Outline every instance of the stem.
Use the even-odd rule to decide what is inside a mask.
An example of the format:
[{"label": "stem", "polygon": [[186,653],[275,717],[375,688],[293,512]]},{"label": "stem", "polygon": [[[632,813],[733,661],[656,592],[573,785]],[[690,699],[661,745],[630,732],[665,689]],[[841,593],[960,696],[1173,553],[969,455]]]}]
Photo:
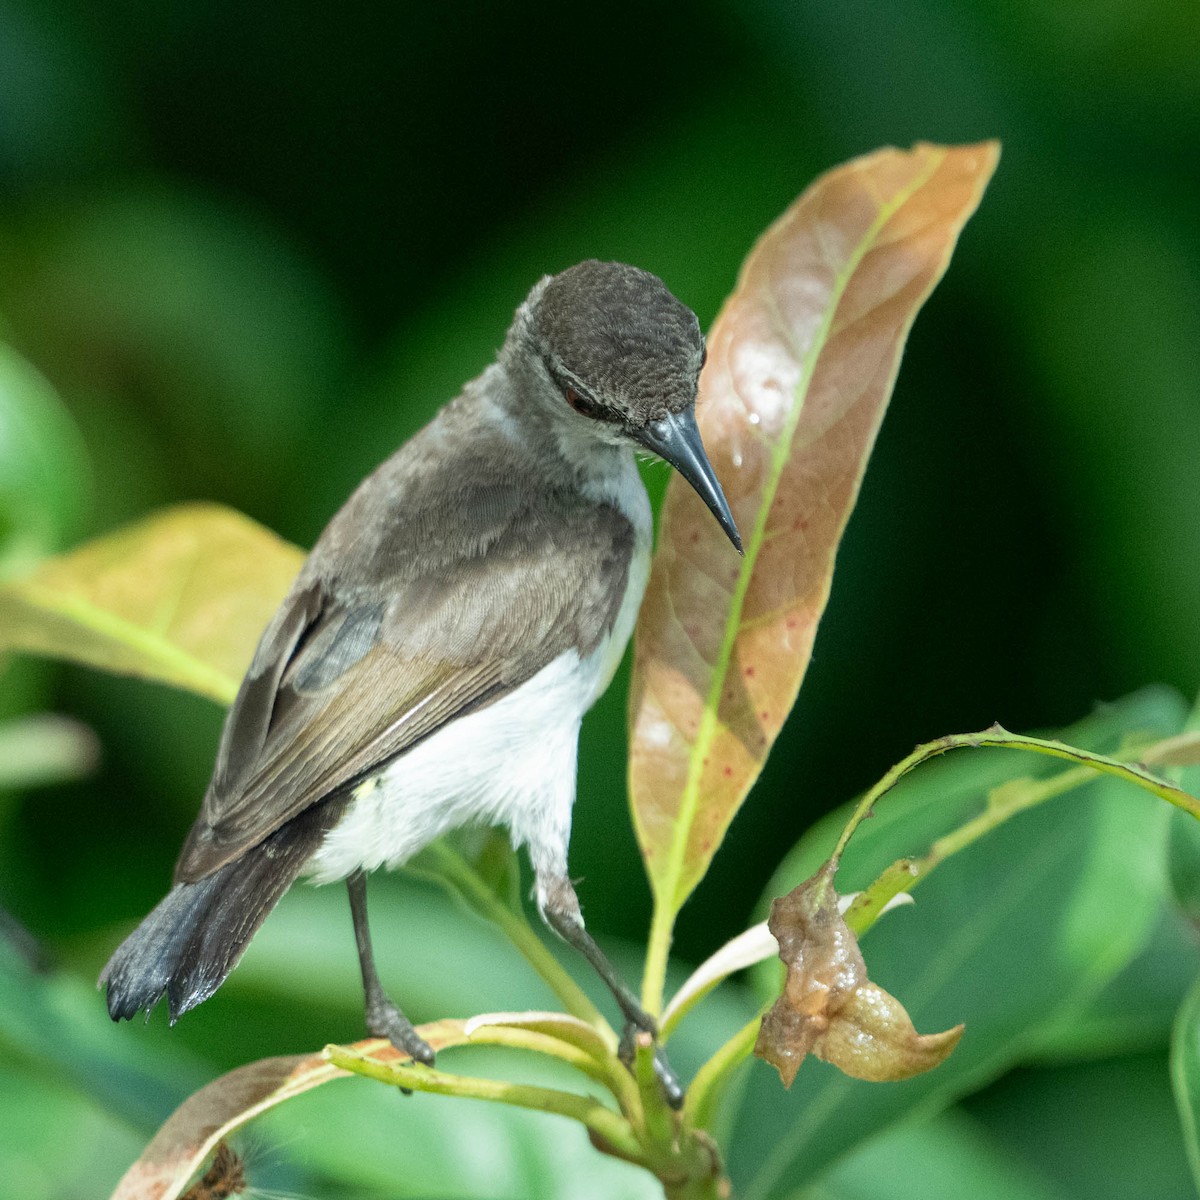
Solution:
[{"label": "stem", "polygon": [[657,1019],[662,1011],[668,961],[672,939],[675,914],[667,904],[660,902],[656,894],[643,974],[642,1007]]},{"label": "stem", "polygon": [[593,1056],[563,1040],[538,1031],[509,1026],[485,1025],[471,1032],[467,1045],[486,1044],[526,1050],[559,1059],[607,1087],[617,1101],[623,1114],[633,1120],[640,1120],[641,1104],[637,1086],[629,1072],[620,1061],[612,1057],[602,1059]]},{"label": "stem", "polygon": [[[1012,780],[990,792],[984,812],[933,842],[925,856],[895,860],[853,903],[844,918],[855,936],[861,936],[875,923],[888,902],[901,892],[910,891],[946,860],[1014,816],[1084,784],[1097,772],[1127,780],[1199,818],[1200,800],[1135,765],[1052,741],[1011,734],[997,726],[981,733],[949,736],[920,746],[883,776],[862,798],[845,827],[829,860],[836,863],[860,823],[871,811],[874,805],[918,764],[956,748],[985,746],[1036,752],[1078,763],[1077,767],[1043,781]],[[758,1015],[728,1041],[701,1067],[688,1091],[684,1112],[685,1124],[703,1130],[714,1117],[716,1100],[733,1070],[752,1052],[763,1014]],[[1152,744],[1139,750],[1144,762],[1169,761],[1195,753],[1195,737],[1190,732]]]},{"label": "stem", "polygon": [[1002,785],[990,793],[984,812],[932,843],[928,852],[921,857],[897,859],[867,888],[857,896],[846,913],[846,921],[855,935],[861,937],[876,921],[889,901],[902,892],[910,891],[931,874],[940,864],[1016,815],[1088,782],[1094,773],[1092,767],[1084,766],[1063,772],[1044,782],[1024,780]]},{"label": "stem", "polygon": [[452,1074],[421,1065],[407,1066],[383,1063],[342,1046],[330,1045],[324,1051],[330,1062],[341,1069],[391,1085],[411,1090],[489,1100],[535,1111],[551,1113],[576,1119],[620,1154],[634,1162],[645,1162],[645,1152],[628,1121],[596,1100],[555,1089]]},{"label": "stem", "polygon": [[699,1070],[687,1092],[684,1110],[684,1123],[694,1129],[706,1129],[715,1115],[716,1101],[733,1071],[749,1056],[756,1042],[763,1015],[759,1013],[722,1046]]},{"label": "stem", "polygon": [[596,1028],[614,1050],[617,1043],[616,1035],[602,1014],[541,940],[522,913],[515,912],[504,904],[453,849],[439,841],[429,846],[426,852],[436,858],[439,868],[509,939],[560,1000],[568,1012]]},{"label": "stem", "polygon": [[649,1145],[655,1148],[669,1160],[674,1156],[672,1152],[676,1137],[674,1114],[666,1107],[655,1069],[655,1041],[648,1033],[640,1032],[635,1037],[632,1071],[640,1099],[646,1139]]},{"label": "stem", "polygon": [[978,733],[947,736],[919,746],[908,756],[890,770],[862,798],[844,829],[831,857],[838,858],[862,820],[868,816],[875,804],[907,774],[923,762],[957,748],[990,747],[1031,751],[1082,764],[1097,772],[1114,775],[1145,789],[1200,819],[1200,800],[1149,773],[1141,767],[1054,741],[1010,733],[997,725]]},{"label": "stem", "polygon": [[724,1176],[719,1154],[714,1144],[704,1134],[694,1134],[694,1157],[703,1156],[707,1161],[697,1165],[701,1168],[681,1179],[662,1178],[665,1200],[728,1200],[732,1193],[730,1181]]}]

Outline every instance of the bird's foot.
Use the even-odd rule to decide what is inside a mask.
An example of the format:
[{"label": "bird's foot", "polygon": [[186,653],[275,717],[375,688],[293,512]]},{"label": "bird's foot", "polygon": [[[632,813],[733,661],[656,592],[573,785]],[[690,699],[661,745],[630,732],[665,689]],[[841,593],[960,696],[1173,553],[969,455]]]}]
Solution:
[{"label": "bird's foot", "polygon": [[639,1034],[648,1034],[653,1040],[653,1061],[655,1074],[664,1098],[671,1108],[677,1110],[682,1107],[685,1096],[684,1088],[666,1056],[665,1050],[657,1040],[657,1025],[648,1014],[641,1014],[640,1018],[628,1020],[624,1027],[617,1054],[625,1064],[632,1069]]},{"label": "bird's foot", "polygon": [[408,1056],[415,1062],[431,1067],[435,1061],[435,1051],[417,1032],[411,1023],[391,1000],[385,996],[375,998],[368,1002],[366,1013],[366,1028],[372,1035],[385,1038],[399,1051]]}]

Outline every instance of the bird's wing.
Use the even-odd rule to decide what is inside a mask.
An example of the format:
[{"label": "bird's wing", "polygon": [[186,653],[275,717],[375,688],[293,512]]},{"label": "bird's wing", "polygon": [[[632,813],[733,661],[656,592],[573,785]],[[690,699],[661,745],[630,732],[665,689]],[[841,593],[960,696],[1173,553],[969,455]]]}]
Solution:
[{"label": "bird's wing", "polygon": [[[628,519],[611,507],[581,509],[577,501],[531,515],[512,503],[475,495],[476,510],[495,514],[488,537],[465,542],[459,554],[441,532],[436,571],[422,574],[410,565],[430,558],[403,553],[405,543],[428,526],[418,521],[392,531],[388,545],[373,547],[382,562],[410,564],[363,587],[322,578],[320,570],[306,568],[264,635],[226,723],[213,781],[175,870],[177,883],[201,879],[264,839],[282,824],[327,797],[344,791],[447,723],[510,692],[570,647],[592,648],[611,628],[625,591],[633,531]],[[454,511],[470,510],[472,498],[459,495]]]}]

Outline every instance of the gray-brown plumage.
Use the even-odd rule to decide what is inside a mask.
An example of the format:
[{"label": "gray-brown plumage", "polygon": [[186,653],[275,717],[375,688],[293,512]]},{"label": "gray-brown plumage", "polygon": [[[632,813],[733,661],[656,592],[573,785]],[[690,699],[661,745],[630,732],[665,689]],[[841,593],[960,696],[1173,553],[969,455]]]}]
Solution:
[{"label": "gray-brown plumage", "polygon": [[633,461],[634,444],[649,447],[680,467],[736,541],[731,518],[699,444],[692,414],[704,345],[694,316],[652,275],[624,265],[588,262],[539,283],[519,310],[497,362],[361,484],[321,536],[263,637],[224,726],[212,782],[177,863],[173,889],[114,955],[101,977],[113,1018],[128,1017],[167,996],[172,1020],[213,993],[234,965],[258,926],[298,873],[349,880],[371,1026],[423,1060],[433,1056],[380,988],[371,961],[362,870],[397,864],[437,834],[467,820],[502,821],[531,852],[542,910],[551,926],[577,944],[608,980],[630,1021],[654,1028],[586,934],[566,871],[566,841],[574,789],[574,745],[580,717],[606,684],[627,640],[645,579],[650,537],[649,510]]},{"label": "gray-brown plumage", "polygon": [[[496,443],[461,463],[462,474],[451,479],[435,471],[412,477],[423,439],[469,437],[470,409],[460,404],[411,442],[363,485],[321,538],[264,638],[232,710],[204,806],[179,859],[176,882],[194,882],[237,856],[317,801],[359,781],[449,720],[522,684],[569,647],[589,655],[611,628],[624,593],[634,535],[629,520],[611,507],[581,508],[570,489],[533,488],[538,473],[526,454]],[[524,476],[530,488],[513,487]]]}]

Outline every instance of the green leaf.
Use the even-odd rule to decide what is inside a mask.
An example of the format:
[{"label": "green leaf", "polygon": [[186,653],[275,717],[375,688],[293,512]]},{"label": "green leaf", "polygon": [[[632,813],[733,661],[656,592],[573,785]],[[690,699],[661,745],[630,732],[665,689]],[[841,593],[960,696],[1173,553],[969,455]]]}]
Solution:
[{"label": "green leaf", "polygon": [[49,382],[7,345],[0,343],[0,576],[28,568],[37,558],[54,549],[79,518],[87,488],[87,462],[79,434]]},{"label": "green leaf", "polygon": [[1067,1200],[1067,1195],[1031,1166],[989,1136],[977,1122],[953,1109],[928,1120],[900,1125],[875,1138],[833,1167],[816,1185],[793,1194],[790,1200],[961,1200],[968,1196],[973,1200]]},{"label": "green leaf", "polygon": [[1177,1011],[1193,982],[1198,964],[1198,942],[1196,930],[1175,907],[1165,903],[1151,938],[1142,950],[1096,996],[1085,998],[1076,1009],[1064,1011],[1056,1021],[1042,1031],[1030,1053],[1032,1059],[1051,1062],[1136,1052],[1163,1046],[1168,1042]]},{"label": "green leaf", "polygon": [[197,504],[174,507],[41,564],[32,573],[0,584],[0,651],[17,650],[63,658],[188,689],[226,704],[231,703],[263,628],[283,597],[302,560],[302,552],[244,516],[215,504]]},{"label": "green leaf", "polygon": [[160,1029],[142,1031],[138,1042],[127,1037],[129,1030],[113,1024],[99,1001],[94,986],[65,972],[34,973],[7,942],[0,937],[0,1062],[9,1066],[15,1064],[97,1104],[135,1128],[149,1135],[190,1089],[202,1083],[205,1069]]},{"label": "green leaf", "polygon": [[[936,1071],[896,1087],[861,1084],[835,1075],[821,1064],[806,1064],[785,1099],[756,1063],[731,1139],[731,1176],[745,1198],[762,1200],[811,1177],[839,1155],[913,1111],[936,1111],[1022,1059],[1043,1029],[1099,991],[1145,943],[1161,908],[1166,807],[1105,776],[1061,799],[1024,813],[946,863],[923,885],[915,904],[891,916],[863,942],[870,974],[905,1004],[918,1027],[941,1028],[963,1020],[968,1028],[953,1057]],[[843,866],[847,887],[860,886],[904,853],[919,852],[937,836],[980,810],[987,793],[1031,764],[1011,754],[1002,762],[994,752],[982,751],[927,766],[902,782],[850,844]],[[1182,706],[1172,692],[1152,691],[1132,697],[1063,734],[1063,739],[1085,748],[1112,752],[1128,735],[1169,736],[1183,723]],[[828,854],[845,815],[836,813],[799,844],[767,891],[780,895],[811,874]],[[778,973],[773,970],[756,976],[764,999],[778,993]]]},{"label": "green leaf", "polygon": [[668,485],[654,565],[637,628],[631,697],[630,802],[655,901],[643,1001],[657,1013],[674,916],[701,878],[760,770],[796,698],[829,591],[835,555],[894,383],[904,343],[917,311],[942,276],[963,226],[976,207],[999,156],[996,143],[956,147],[919,144],[910,151],[884,149],[833,170],[814,183],[755,245],[709,338],[710,357],[701,378],[698,414],[705,443],[741,531],[746,552],[740,559],[697,497],[677,478]]},{"label": "green leaf", "polygon": [[1166,1052],[1160,1051],[1054,1068],[1017,1070],[962,1105],[967,1112],[986,1126],[995,1139],[1076,1200],[1193,1200],[1195,1193],[1180,1135],[1171,1093]]},{"label": "green leaf", "polygon": [[[1168,868],[1170,883],[1176,902],[1193,923],[1200,925],[1200,822],[1189,820],[1184,813],[1172,814],[1168,855]],[[1194,794],[1200,794],[1200,766],[1193,765],[1181,770],[1179,774],[1180,786]],[[1200,730],[1200,699],[1191,712],[1185,728],[1190,731]]]},{"label": "green leaf", "polygon": [[1184,1143],[1195,1186],[1200,1192],[1200,979],[1198,979],[1180,1007],[1173,1031],[1170,1056],[1171,1080],[1183,1135]]}]

